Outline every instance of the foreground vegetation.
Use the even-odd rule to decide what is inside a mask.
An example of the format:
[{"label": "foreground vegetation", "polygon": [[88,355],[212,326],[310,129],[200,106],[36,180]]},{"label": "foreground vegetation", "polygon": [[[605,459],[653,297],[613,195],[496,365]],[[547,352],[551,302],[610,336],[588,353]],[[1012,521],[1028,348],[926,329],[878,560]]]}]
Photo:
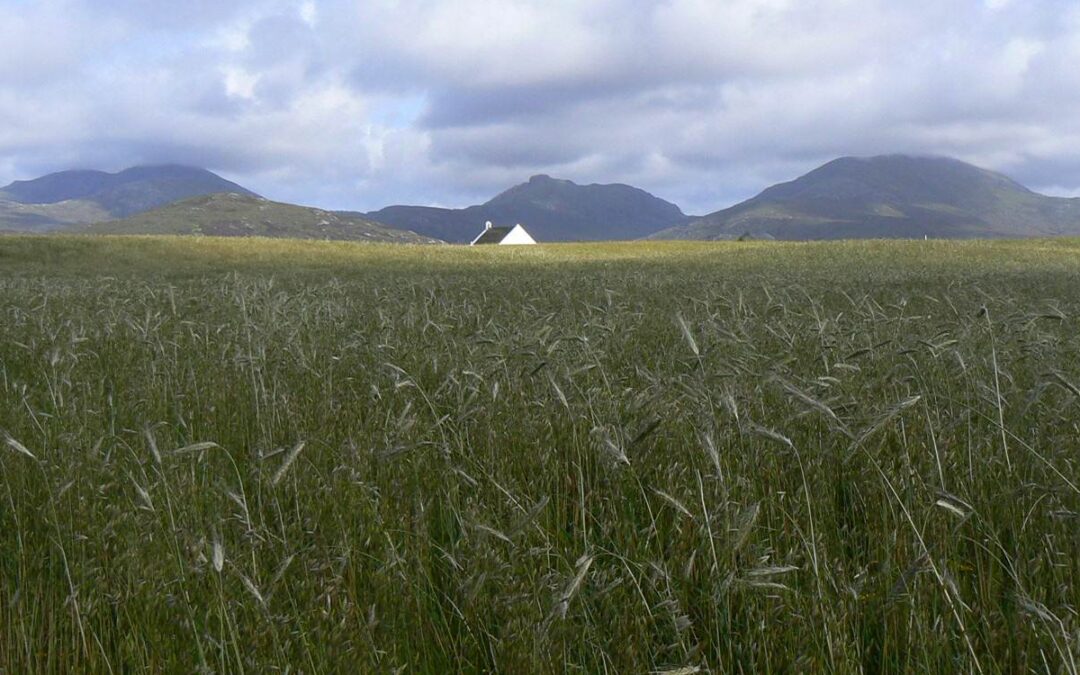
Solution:
[{"label": "foreground vegetation", "polygon": [[0,672],[346,672],[985,672],[1077,672],[1080,647],[1080,242],[878,242],[793,245],[764,243],[555,246],[508,250],[201,239],[0,237]]}]

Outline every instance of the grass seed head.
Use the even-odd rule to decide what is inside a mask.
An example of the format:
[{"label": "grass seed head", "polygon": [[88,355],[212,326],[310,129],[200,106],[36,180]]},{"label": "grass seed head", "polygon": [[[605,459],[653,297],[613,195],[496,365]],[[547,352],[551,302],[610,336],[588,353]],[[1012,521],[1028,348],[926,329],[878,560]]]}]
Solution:
[{"label": "grass seed head", "polygon": [[148,448],[155,462],[158,466],[162,466],[162,456],[158,447],[154,433],[150,426],[144,427],[144,435],[147,441]]},{"label": "grass seed head", "polygon": [[5,444],[11,449],[18,453],[35,460],[38,458],[23,444],[5,432],[4,435]]},{"label": "grass seed head", "polygon": [[293,446],[284,459],[279,467],[272,476],[271,484],[275,486],[280,482],[305,446],[305,441],[301,440]]},{"label": "grass seed head", "polygon": [[212,564],[215,571],[219,573],[222,572],[224,561],[224,550],[220,541],[216,537],[212,545]]}]

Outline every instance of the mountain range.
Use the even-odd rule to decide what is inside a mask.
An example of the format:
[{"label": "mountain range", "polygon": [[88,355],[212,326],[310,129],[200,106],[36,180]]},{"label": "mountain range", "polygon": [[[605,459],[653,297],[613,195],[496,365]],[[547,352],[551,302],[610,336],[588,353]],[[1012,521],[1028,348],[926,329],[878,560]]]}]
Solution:
[{"label": "mountain range", "polygon": [[702,217],[687,216],[676,205],[629,185],[581,185],[539,174],[481,204],[460,209],[396,205],[369,213],[338,212],[273,202],[203,169],[175,166],[138,167],[111,174],[98,171],[67,171],[0,187],[0,230],[199,234],[230,236],[265,236],[407,242],[469,242],[489,220],[499,225],[523,224],[538,241],[766,238],[801,240],[849,238],[1002,237],[1080,235],[1080,200],[1040,195],[1003,175],[949,158],[890,155],[864,158],[838,158],[794,180],[769,187],[751,199]]}]

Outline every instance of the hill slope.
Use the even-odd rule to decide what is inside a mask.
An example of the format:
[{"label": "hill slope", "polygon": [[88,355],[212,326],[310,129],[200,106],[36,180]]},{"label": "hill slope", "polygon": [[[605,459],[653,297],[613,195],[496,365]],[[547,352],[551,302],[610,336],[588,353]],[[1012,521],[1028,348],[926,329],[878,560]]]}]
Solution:
[{"label": "hill slope", "polygon": [[468,242],[480,232],[486,220],[500,225],[522,224],[538,241],[554,241],[635,239],[688,220],[679,207],[637,188],[621,184],[599,185],[580,185],[539,174],[527,182],[509,189],[484,204],[461,209],[447,209],[412,206],[392,206],[365,215],[374,220],[453,242]]},{"label": "hill slope", "polygon": [[124,219],[81,227],[74,231],[96,234],[149,234],[231,236],[252,236],[286,238],[364,241],[396,243],[438,243],[437,240],[407,231],[388,227],[357,216],[348,216],[319,209],[274,202],[253,196],[233,193],[218,193],[189,199]]},{"label": "hill slope", "polygon": [[658,239],[729,239],[745,235],[790,239],[966,237],[1008,237],[1080,234],[1080,199],[1067,199],[1043,196],[1002,175],[948,158],[892,155],[866,158],[847,157],[834,160],[793,181],[772,186],[754,198],[688,223],[652,235]]},{"label": "hill slope", "polygon": [[117,173],[94,171],[65,171],[26,181],[17,181],[0,189],[0,227],[29,230],[50,230],[72,224],[85,223],[124,217],[143,212],[189,197],[224,192],[255,196],[252,192],[209,171],[181,166],[148,166],[131,168]]},{"label": "hill slope", "polygon": [[0,230],[23,231],[36,232],[52,230],[72,224],[95,222],[111,218],[110,213],[92,201],[72,200],[49,204],[28,204],[0,200]]}]

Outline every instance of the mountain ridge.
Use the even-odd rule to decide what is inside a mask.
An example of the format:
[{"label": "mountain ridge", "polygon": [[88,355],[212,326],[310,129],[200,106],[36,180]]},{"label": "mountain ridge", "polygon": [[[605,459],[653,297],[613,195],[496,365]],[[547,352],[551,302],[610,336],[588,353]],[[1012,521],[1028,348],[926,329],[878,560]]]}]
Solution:
[{"label": "mountain ridge", "polygon": [[[701,217],[687,216],[678,206],[627,184],[580,184],[539,173],[480,204],[459,209],[397,205],[367,213],[314,209],[264,200],[245,207],[252,213],[234,218],[237,203],[217,198],[188,213],[195,221],[223,228],[227,234],[251,234],[265,228],[271,235],[328,238],[389,237],[378,228],[409,232],[406,236],[465,243],[472,240],[488,220],[499,225],[523,224],[539,242],[654,239],[732,239],[744,237],[800,240],[851,238],[983,238],[1080,235],[1080,199],[1043,196],[1007,176],[944,156],[895,154],[867,157],[838,157],[794,179],[769,186],[752,198]],[[114,227],[127,219],[196,197],[223,194],[261,199],[256,193],[203,169],[167,164],[133,167],[114,173],[92,170],[72,170],[14,182],[0,189],[0,229],[39,232],[61,229],[101,230],[85,226],[94,222]],[[182,210],[140,221],[146,227],[191,231],[174,221]],[[288,212],[298,220],[291,229],[279,219]],[[273,203],[274,219],[257,217]],[[327,229],[331,223],[344,228],[340,236]],[[214,221],[205,210],[225,209]]]}]

